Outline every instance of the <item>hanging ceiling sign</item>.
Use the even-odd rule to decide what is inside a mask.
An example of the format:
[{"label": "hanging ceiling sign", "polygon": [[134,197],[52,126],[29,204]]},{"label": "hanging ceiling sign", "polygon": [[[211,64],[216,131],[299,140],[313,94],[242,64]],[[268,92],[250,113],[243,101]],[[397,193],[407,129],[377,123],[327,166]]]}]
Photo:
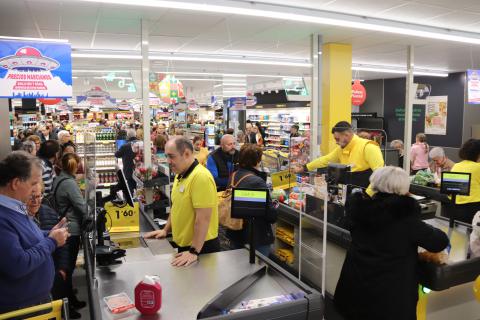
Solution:
[{"label": "hanging ceiling sign", "polygon": [[357,106],[358,106],[362,105],[365,101],[367,96],[365,87],[361,84],[359,80],[355,80],[353,84],[352,85],[352,105]]},{"label": "hanging ceiling sign", "polygon": [[233,97],[228,99],[228,108],[233,111],[239,111],[246,110],[246,97]]},{"label": "hanging ceiling sign", "polygon": [[60,98],[38,98],[39,102],[45,105],[55,105],[61,102],[63,100]]},{"label": "hanging ceiling sign", "polygon": [[66,98],[72,96],[72,78],[71,55],[71,46],[67,43],[55,43],[22,41],[0,40],[0,98],[33,98],[56,97]]},{"label": "hanging ceiling sign", "polygon": [[199,109],[199,105],[197,103],[194,99],[190,99],[188,102],[188,109],[191,111],[197,111]]},{"label": "hanging ceiling sign", "polygon": [[117,104],[118,109],[121,110],[129,110],[131,109],[131,105],[125,100],[123,100]]},{"label": "hanging ceiling sign", "polygon": [[246,106],[248,107],[252,107],[256,105],[257,103],[257,99],[255,95],[251,92],[249,92],[247,93],[246,102]]},{"label": "hanging ceiling sign", "polygon": [[471,104],[480,104],[480,70],[467,70],[467,93],[468,103]]},{"label": "hanging ceiling sign", "polygon": [[85,93],[85,96],[77,96],[77,105],[82,106],[108,107],[111,108],[116,106],[116,99],[110,97],[110,94],[99,87],[95,87]]}]

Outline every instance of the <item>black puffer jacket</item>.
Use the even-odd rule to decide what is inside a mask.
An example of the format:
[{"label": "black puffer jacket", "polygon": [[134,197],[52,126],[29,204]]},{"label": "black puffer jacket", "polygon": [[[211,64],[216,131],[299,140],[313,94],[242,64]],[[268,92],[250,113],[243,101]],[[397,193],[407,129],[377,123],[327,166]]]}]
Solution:
[{"label": "black puffer jacket", "polygon": [[[272,206],[272,202],[269,195],[268,199],[266,219],[255,219],[255,224],[254,235],[257,246],[260,246],[272,244],[274,239],[271,225],[277,221],[277,210]],[[248,176],[237,186],[238,188],[255,189],[267,189],[266,180],[266,174],[253,168],[248,169],[240,168],[235,173],[235,183],[248,174],[253,174],[253,176]],[[249,232],[248,225],[244,222],[244,228],[238,231],[228,230],[226,232],[227,237],[238,244],[243,244],[248,243],[248,238]]]},{"label": "black puffer jacket", "polygon": [[[50,231],[59,221],[59,216],[56,211],[49,207],[50,206],[42,205],[41,206],[37,215],[40,225],[40,229],[47,231]],[[57,247],[53,254],[53,258],[56,271],[61,270],[67,271],[69,263],[69,252],[67,246],[63,246],[61,247]]]},{"label": "black puffer jacket", "polygon": [[439,252],[445,248],[449,242],[447,235],[442,231],[427,224],[420,219],[420,208],[417,202],[412,197],[380,193],[371,198],[363,194],[353,193],[347,202],[346,209],[351,231],[352,241],[346,257],[335,293],[335,304],[339,312],[343,314],[346,319],[366,319],[373,320],[380,319],[399,320],[416,319],[416,306],[418,298],[418,246],[422,247],[431,252]]}]

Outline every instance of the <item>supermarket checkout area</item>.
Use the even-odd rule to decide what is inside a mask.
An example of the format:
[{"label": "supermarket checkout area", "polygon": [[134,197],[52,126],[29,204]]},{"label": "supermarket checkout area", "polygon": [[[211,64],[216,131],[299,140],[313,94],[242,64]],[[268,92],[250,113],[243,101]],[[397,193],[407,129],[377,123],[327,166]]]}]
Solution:
[{"label": "supermarket checkout area", "polygon": [[[319,292],[298,280],[271,260],[258,254],[254,264],[250,264],[248,251],[244,249],[201,255],[198,262],[188,267],[173,267],[170,263],[175,251],[168,239],[143,239],[142,233],[158,229],[158,225],[142,209],[140,216],[140,233],[112,234],[110,240],[125,251],[125,256],[119,259],[121,263],[103,266],[97,264],[91,247],[86,240],[85,247],[85,257],[89,295],[90,319],[266,319],[322,319],[324,310],[323,299]],[[156,316],[143,316],[134,308],[120,314],[113,314],[108,308],[103,298],[125,292],[133,301],[135,287],[146,275],[158,275],[162,289],[162,307]],[[280,296],[287,301],[249,310],[242,310],[246,301]],[[230,314],[229,310],[238,311]]]},{"label": "supermarket checkout area", "polygon": [[[420,261],[420,282],[428,294],[427,312],[428,319],[451,319],[455,317],[461,319],[477,319],[480,314],[480,305],[475,299],[473,292],[473,282],[480,273],[480,257],[470,259],[469,242],[471,227],[462,223],[456,223],[453,229],[449,229],[449,220],[441,215],[442,207],[448,203],[449,199],[439,191],[432,188],[413,185],[410,191],[420,189],[426,191],[414,196],[420,201],[422,220],[446,232],[450,238],[451,246],[447,264],[437,264],[432,262]],[[306,283],[316,288],[320,288],[321,282],[321,256],[317,249],[322,247],[324,208],[324,200],[316,187],[300,184],[293,194],[295,199],[303,198],[303,202],[300,206],[296,199],[293,204],[280,204],[278,211],[279,217],[276,225],[275,254],[272,258]],[[328,301],[333,297],[346,254],[351,241],[351,236],[345,224],[345,214],[344,205],[333,201],[327,205],[327,216],[326,283],[325,287],[327,303],[326,317],[329,318]],[[298,191],[306,191],[303,197],[298,195]],[[286,257],[285,250],[292,252],[290,257]],[[290,198],[291,192],[287,192],[286,198]]]}]

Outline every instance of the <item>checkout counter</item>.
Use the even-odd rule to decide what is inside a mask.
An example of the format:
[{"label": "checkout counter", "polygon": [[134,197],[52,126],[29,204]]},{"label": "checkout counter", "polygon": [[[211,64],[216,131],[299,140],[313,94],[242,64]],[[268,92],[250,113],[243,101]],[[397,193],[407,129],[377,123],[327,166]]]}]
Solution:
[{"label": "checkout counter", "polygon": [[[435,215],[437,211],[441,211],[441,206],[445,204],[448,198],[438,192],[432,196],[426,193],[419,193],[423,196],[418,198],[422,209],[422,220],[442,230],[448,234],[452,245],[447,264],[440,265],[419,260],[421,273],[420,280],[425,292],[429,292],[426,307],[426,315],[429,320],[465,319],[478,320],[480,315],[480,305],[475,299],[472,289],[474,280],[480,273],[480,257],[474,258],[469,258],[469,227],[461,223],[456,223],[454,229],[449,229],[449,222],[447,218]],[[322,258],[314,250],[323,246],[323,211],[324,201],[317,196],[307,194],[301,210],[286,204],[280,204],[278,211],[279,215],[276,227],[281,227],[282,233],[276,232],[275,248],[284,247],[282,239],[278,239],[286,228],[290,233],[290,237],[294,239],[292,248],[293,258],[290,262],[285,262],[282,256],[271,256],[274,260],[305,282],[318,289],[321,284],[321,266],[318,262]],[[327,207],[327,222],[326,281],[327,319],[331,312],[328,307],[329,301],[333,296],[351,239],[350,234],[345,225],[344,218],[344,206],[340,203],[329,203]],[[412,190],[418,190],[417,186],[412,186]]]},{"label": "checkout counter", "polygon": [[[93,251],[92,241],[84,241],[90,311],[90,319],[147,319],[134,308],[118,315],[110,313],[104,301],[105,297],[124,292],[134,301],[134,287],[147,275],[158,275],[162,288],[162,307],[155,318],[149,315],[148,319],[296,319],[322,319],[324,310],[323,299],[320,293],[285,271],[273,261],[257,253],[256,262],[250,265],[248,251],[244,249],[201,255],[198,262],[188,267],[172,267],[170,263],[175,251],[167,239],[160,240],[142,239],[141,234],[158,228],[157,224],[143,212],[143,207],[140,216],[140,233],[120,234],[112,234],[110,240],[126,250],[125,257],[121,258],[121,263],[107,266],[96,266]],[[228,310],[239,308],[244,301],[293,294],[297,299],[254,309],[228,314]]]}]

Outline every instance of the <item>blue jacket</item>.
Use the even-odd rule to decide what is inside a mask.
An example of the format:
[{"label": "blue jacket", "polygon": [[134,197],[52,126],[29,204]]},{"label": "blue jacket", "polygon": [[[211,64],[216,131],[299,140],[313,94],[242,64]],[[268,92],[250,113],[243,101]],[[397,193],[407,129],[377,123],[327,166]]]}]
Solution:
[{"label": "blue jacket", "polygon": [[0,195],[0,251],[1,255],[0,264],[0,313],[37,304],[48,299],[53,283],[55,270],[52,255],[56,248],[56,242],[41,230],[26,213],[26,209],[19,201]]}]

